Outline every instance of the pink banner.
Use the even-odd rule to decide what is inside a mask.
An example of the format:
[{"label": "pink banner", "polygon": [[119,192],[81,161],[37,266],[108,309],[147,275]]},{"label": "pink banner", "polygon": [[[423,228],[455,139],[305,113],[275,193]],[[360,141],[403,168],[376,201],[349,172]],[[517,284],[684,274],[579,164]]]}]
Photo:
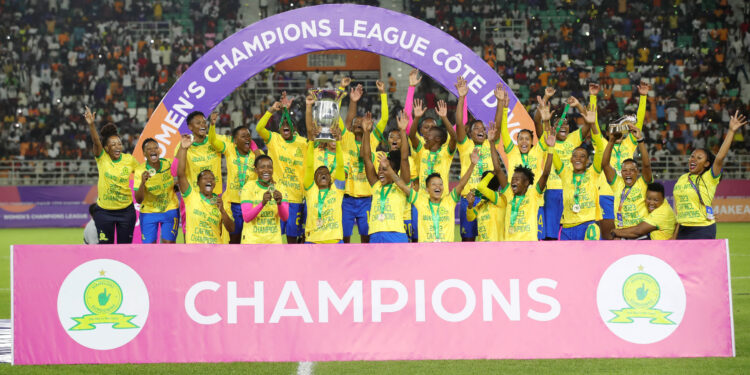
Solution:
[{"label": "pink banner", "polygon": [[439,244],[384,245],[203,245],[14,246],[12,250],[13,360],[15,364],[65,364],[90,363],[275,361],[319,361],[433,359],[734,356],[734,346],[727,242],[723,240],[697,241],[579,242]]}]

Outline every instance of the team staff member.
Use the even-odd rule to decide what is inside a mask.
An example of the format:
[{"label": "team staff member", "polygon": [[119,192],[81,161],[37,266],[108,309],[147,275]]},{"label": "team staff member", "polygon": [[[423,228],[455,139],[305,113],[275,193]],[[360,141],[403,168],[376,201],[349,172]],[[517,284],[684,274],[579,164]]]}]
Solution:
[{"label": "team staff member", "polygon": [[86,106],[85,113],[85,119],[88,125],[93,144],[93,150],[98,170],[98,187],[97,207],[93,216],[97,230],[100,244],[115,244],[115,232],[119,243],[132,243],[133,233],[136,221],[136,214],[132,199],[130,187],[130,176],[134,171],[138,164],[131,154],[123,153],[123,147],[116,125],[109,123],[101,127],[101,139],[105,140],[103,145],[95,126],[95,116]]},{"label": "team staff member", "polygon": [[[315,166],[314,157],[316,147],[314,141],[308,141],[307,155],[305,163],[305,177],[307,220],[305,227],[305,232],[306,243],[343,243],[342,208],[345,186],[344,162],[334,162],[333,183],[331,172],[326,165]],[[337,160],[344,158],[340,140],[340,131],[334,127],[331,132],[337,140],[335,146]]]},{"label": "team staff member", "polygon": [[[405,216],[411,212],[407,210],[407,195],[399,188],[394,189],[395,181],[400,179],[406,187],[410,181],[409,150],[405,147],[400,147],[400,151],[392,151],[386,155],[381,155],[376,173],[375,166],[371,159],[371,147],[366,141],[362,146],[361,157],[364,161],[368,181],[372,187],[371,193],[374,197],[369,210],[369,225],[372,243],[404,243],[409,242],[403,223]],[[407,119],[406,114],[401,112],[397,119],[402,146],[406,144],[406,133]],[[370,113],[367,113],[363,121],[364,137],[368,137],[372,129],[372,119]]]},{"label": "team staff member", "polygon": [[[643,165],[643,175],[639,177],[640,173],[636,160],[630,159],[622,160],[621,172],[619,176],[610,162],[614,145],[624,135],[618,131],[611,132],[609,141],[604,150],[601,167],[604,175],[614,194],[614,204],[615,224],[616,228],[622,228],[635,226],[643,220],[648,213],[645,201],[647,185],[653,182],[649,156],[644,141],[642,133],[636,126],[631,125],[630,130],[638,143]],[[602,137],[594,137],[599,141]],[[601,144],[596,147],[601,148]]]},{"label": "team staff member", "polygon": [[504,218],[503,241],[538,241],[537,218],[539,209],[550,173],[556,141],[554,130],[550,128],[546,133],[545,141],[547,145],[548,155],[542,157],[545,161],[543,171],[534,185],[535,174],[532,169],[521,164],[517,164],[514,168],[514,172],[509,185],[507,177],[500,167],[499,155],[496,149],[492,151],[492,158],[497,179],[501,188],[500,195],[488,187],[491,179],[496,176],[487,175],[478,186],[478,190],[492,202],[496,204],[501,199],[504,203]]},{"label": "team staff member", "polygon": [[[303,236],[304,205],[303,201],[304,195],[303,183],[304,164],[306,145],[306,139],[297,134],[285,107],[278,127],[279,133],[270,131],[266,127],[269,120],[274,113],[282,110],[282,102],[275,102],[268,110],[257,124],[256,130],[268,147],[268,155],[272,160],[274,173],[273,180],[279,184],[279,188],[289,203],[289,216],[281,225],[281,230],[287,235],[287,243],[292,244],[301,240]],[[285,91],[282,95],[283,102],[289,105],[290,101],[286,97]]]},{"label": "team staff member", "polygon": [[189,135],[185,134],[182,138],[177,154],[178,164],[178,183],[185,203],[186,225],[185,241],[189,244],[199,243],[204,244],[217,244],[221,243],[222,226],[230,232],[234,230],[234,222],[225,209],[221,197],[214,193],[216,179],[211,169],[206,169],[197,173],[195,184],[188,181],[187,177],[188,151],[194,144]]},{"label": "team staff member", "polygon": [[747,119],[737,111],[730,119],[729,128],[720,149],[715,157],[708,149],[698,149],[692,152],[689,161],[689,172],[679,178],[674,188],[675,209],[679,226],[677,239],[716,239],[716,229],[714,213],[712,207],[712,202],[718,185],[720,181],[724,160],[728,152],[736,132],[743,126],[747,124]]},{"label": "team staff member", "polygon": [[180,214],[179,209],[179,202],[175,193],[175,182],[171,170],[172,160],[159,158],[160,150],[158,143],[152,138],[148,138],[142,142],[142,148],[146,161],[137,167],[134,174],[135,198],[140,205],[140,220],[141,238],[143,243],[156,243],[159,230],[161,228],[161,243],[175,243],[178,231]]},{"label": "team staff member", "polygon": [[409,192],[409,200],[417,209],[418,214],[419,242],[452,242],[454,238],[455,214],[455,206],[460,200],[459,192],[465,187],[479,159],[479,153],[476,149],[472,154],[471,159],[472,164],[451,192],[447,198],[443,196],[445,185],[440,173],[432,173],[426,179],[426,188],[416,191],[406,186],[401,179],[395,179],[396,184],[404,193]]},{"label": "team staff member", "polygon": [[[600,169],[602,154],[602,149],[596,149],[593,165],[588,166],[589,154],[585,148],[577,147],[573,151],[568,164],[564,164],[556,148],[554,153],[553,161],[556,173],[560,178],[563,194],[563,210],[559,240],[600,240],[600,230],[596,223],[601,217],[598,195]],[[584,121],[590,126],[596,122],[596,108],[592,106],[584,114]],[[592,126],[592,137],[600,136],[598,128]],[[561,143],[557,142],[556,147]]]},{"label": "team staff member", "polygon": [[276,189],[273,181],[274,168],[272,159],[264,154],[255,158],[254,166],[258,176],[257,180],[248,182],[244,185],[240,194],[243,218],[245,223],[243,227],[241,244],[282,244],[282,233],[280,223],[287,222],[289,213],[288,203],[283,197],[282,192]]},{"label": "team staff member", "polygon": [[634,226],[623,228],[614,229],[611,235],[615,238],[635,239],[647,236],[652,240],[667,240],[674,239],[676,232],[676,218],[671,206],[665,201],[664,188],[660,183],[652,183],[648,185],[646,195],[646,205],[648,212],[648,216],[641,222]]},{"label": "team staff member", "polygon": [[229,243],[240,244],[244,223],[241,207],[240,193],[244,185],[249,182],[258,179],[254,167],[255,158],[263,154],[252,139],[249,129],[243,126],[236,127],[232,131],[232,139],[231,143],[216,134],[215,125],[210,127],[208,138],[213,147],[218,150],[223,150],[226,158],[227,178],[227,187],[222,200],[229,205],[235,225],[234,231],[229,234]]},{"label": "team staff member", "polygon": [[[462,77],[458,77],[456,88],[458,92],[458,101],[456,113],[456,131],[461,168],[461,175],[467,170],[470,164],[470,156],[474,149],[479,149],[479,161],[465,188],[461,191],[460,214],[459,219],[462,241],[474,241],[477,236],[477,222],[468,220],[467,211],[469,205],[468,194],[476,189],[477,184],[481,181],[485,171],[490,170],[490,149],[496,145],[497,139],[488,139],[487,131],[483,122],[476,119],[470,122],[468,132],[464,123],[463,107],[469,90],[466,80]],[[474,197],[474,201],[470,202],[472,206],[480,202],[478,197]]]}]

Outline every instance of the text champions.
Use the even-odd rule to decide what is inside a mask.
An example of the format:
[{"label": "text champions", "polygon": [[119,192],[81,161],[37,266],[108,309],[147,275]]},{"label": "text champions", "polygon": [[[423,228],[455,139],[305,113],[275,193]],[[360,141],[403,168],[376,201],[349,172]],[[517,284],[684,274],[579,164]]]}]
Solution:
[{"label": "text champions", "polygon": [[[366,282],[362,280],[351,281],[345,289],[336,291],[327,280],[317,281],[317,295],[304,295],[297,281],[285,281],[278,295],[268,295],[264,281],[256,281],[240,286],[244,292],[238,291],[238,282],[226,281],[223,285],[214,281],[203,281],[193,284],[185,294],[184,305],[187,315],[196,323],[206,325],[216,324],[225,319],[227,324],[236,324],[240,321],[257,323],[281,323],[282,319],[291,320],[301,319],[305,323],[327,323],[331,319],[344,319],[356,323],[385,321],[388,314],[410,314],[415,322],[424,322],[430,319],[440,319],[447,322],[460,322],[480,313],[482,321],[491,322],[501,319],[512,321],[527,319],[541,322],[552,321],[560,315],[561,306],[558,300],[550,294],[557,288],[557,281],[547,278],[537,278],[522,286],[520,279],[508,279],[501,288],[493,279],[483,279],[477,282],[479,292],[467,282],[459,279],[447,279],[438,283],[432,288],[426,288],[424,280],[415,280],[408,285],[396,280],[373,280]],[[226,302],[224,306],[217,306],[216,301]],[[528,298],[521,298],[522,289]],[[428,314],[428,307],[433,314]],[[215,302],[206,303],[209,299]]]}]

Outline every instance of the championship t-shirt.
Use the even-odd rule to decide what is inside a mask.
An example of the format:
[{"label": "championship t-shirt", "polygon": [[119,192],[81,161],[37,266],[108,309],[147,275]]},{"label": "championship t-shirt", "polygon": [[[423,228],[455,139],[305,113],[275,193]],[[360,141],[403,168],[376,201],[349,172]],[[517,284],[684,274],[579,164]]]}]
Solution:
[{"label": "championship t-shirt", "polygon": [[269,140],[267,140],[268,155],[273,161],[273,178],[277,187],[284,195],[285,199],[292,203],[302,203],[304,195],[303,180],[304,182],[304,161],[307,141],[302,137],[295,135],[288,141],[283,139],[281,135],[274,132],[270,132]]},{"label": "championship t-shirt", "polygon": [[[208,140],[207,136],[202,142],[198,143],[194,142],[187,150],[186,178],[191,186],[196,190],[197,180],[197,176],[204,170],[211,170],[215,178],[215,184],[213,188],[213,193],[220,194],[223,190],[222,179],[221,154],[226,150],[217,150]],[[177,147],[175,153],[175,158],[179,151],[179,147]],[[223,137],[218,134],[217,137]]]},{"label": "championship t-shirt", "polygon": [[418,232],[419,242],[450,242],[454,241],[455,235],[454,231],[455,225],[455,206],[460,201],[460,197],[455,190],[451,191],[448,197],[443,196],[439,203],[433,203],[429,198],[429,194],[424,190],[416,191],[412,190],[409,197],[409,201],[416,207],[418,214]]},{"label": "championship t-shirt", "polygon": [[[369,197],[371,194],[371,186],[367,178],[364,163],[360,157],[361,142],[357,142],[353,132],[344,130],[341,141],[341,145],[344,155],[346,178],[346,194],[355,197]],[[370,133],[370,139],[371,155],[375,155],[374,151],[380,142],[374,133]]]},{"label": "championship t-shirt", "polygon": [[336,184],[332,184],[331,188],[320,190],[317,185],[313,183],[311,187],[306,190],[306,200],[307,216],[305,228],[306,238],[306,242],[321,243],[337,243],[343,239],[342,216],[342,207],[344,191],[336,187]]},{"label": "championship t-shirt", "polygon": [[[710,219],[707,215],[707,207],[711,207],[716,190],[719,183],[721,174],[714,176],[710,168],[701,175],[697,176],[686,173],[680,177],[674,187],[673,193],[674,197],[676,214],[678,223],[682,226],[707,226],[715,223],[715,219]],[[700,198],[696,190],[700,191]]]},{"label": "championship t-shirt", "polygon": [[129,183],[131,174],[137,168],[138,164],[131,154],[121,154],[119,160],[112,160],[108,154],[103,149],[99,156],[95,158],[99,174],[97,186],[98,192],[97,205],[103,209],[112,210],[117,210],[125,208],[132,204],[133,200]]},{"label": "championship t-shirt", "polygon": [[[394,183],[383,186],[379,180],[371,188],[372,201],[368,221],[370,234],[380,232],[392,232],[405,233],[404,220],[406,216],[407,202],[407,198],[403,191]],[[411,210],[408,210],[409,216],[411,215]]]},{"label": "championship t-shirt", "polygon": [[525,195],[514,195],[509,183],[502,192],[501,196],[506,205],[505,210],[505,221],[504,240],[509,241],[538,241],[538,235],[537,216],[540,205],[543,200],[543,190],[540,190],[538,183],[528,187]]},{"label": "championship t-shirt", "polygon": [[256,156],[251,149],[247,155],[241,155],[234,144],[229,144],[225,152],[227,171],[227,188],[224,194],[224,200],[233,203],[240,203],[240,193],[243,186],[247,183],[258,179],[254,166]]},{"label": "championship t-shirt", "polygon": [[479,161],[473,170],[468,182],[461,193],[461,197],[476,189],[476,185],[482,180],[482,174],[486,171],[492,171],[493,167],[490,152],[493,145],[491,141],[487,140],[480,145],[477,146],[472,139],[466,136],[463,141],[459,143],[457,147],[459,154],[461,169],[461,176],[463,176],[469,168],[471,164],[471,155],[476,147],[479,149]]},{"label": "championship t-shirt", "polygon": [[[265,204],[261,211],[253,220],[244,223],[242,233],[241,243],[246,244],[282,244],[281,230],[277,204],[281,203],[272,199]],[[250,203],[254,205],[258,205],[262,203],[264,194],[268,191],[269,187],[264,187],[257,180],[246,183],[241,192],[241,203]]]},{"label": "championship t-shirt", "polygon": [[[212,203],[210,199],[199,193],[198,189],[193,189],[192,185],[189,185],[186,192],[183,193],[183,199],[185,204],[186,222],[185,242],[189,244],[197,243],[204,244],[216,244],[221,243],[222,222],[220,211],[215,203]],[[212,197],[216,197],[215,193]]]},{"label": "championship t-shirt", "polygon": [[[647,185],[641,176],[638,178],[632,187],[628,188],[625,184],[623,177],[615,175],[611,185],[614,195],[614,202],[615,224],[617,228],[625,228],[638,225],[648,214],[645,199],[647,189]],[[623,218],[620,224],[619,216]]]},{"label": "championship t-shirt", "polygon": [[[583,141],[581,130],[579,129],[571,133],[569,133],[565,141],[556,141],[555,149],[554,150],[561,160],[564,166],[569,165],[573,150],[579,146],[580,146]],[[547,184],[547,189],[562,189],[562,183],[560,179],[560,176],[555,173],[550,173]]]},{"label": "championship t-shirt", "polygon": [[[144,197],[140,208],[140,212],[145,213],[161,213],[179,208],[179,203],[174,189],[175,183],[174,178],[171,173],[171,161],[163,158],[159,160],[159,168],[153,170],[157,173],[150,177],[145,184],[146,191],[144,193]],[[143,173],[147,170],[153,169],[145,162],[137,167],[134,174],[134,186],[136,190],[140,187]]]},{"label": "championship t-shirt", "polygon": [[657,228],[657,230],[650,232],[650,240],[670,240],[673,236],[676,224],[676,218],[672,208],[666,200],[660,206],[653,211],[645,218],[644,222]]},{"label": "championship t-shirt", "polygon": [[563,166],[561,171],[555,171],[561,181],[563,189],[563,211],[561,223],[565,228],[572,227],[587,222],[601,219],[601,210],[599,209],[598,192],[599,180],[601,172],[596,170],[594,166],[588,167],[585,172],[580,174],[574,173],[572,165],[569,163]]},{"label": "championship t-shirt", "polygon": [[424,191],[426,187],[425,181],[427,176],[433,173],[439,173],[442,179],[444,187],[442,192],[447,193],[449,190],[450,167],[453,159],[453,154],[449,149],[447,142],[441,146],[437,151],[433,152],[425,148],[421,140],[416,150],[416,153],[419,165],[419,181],[420,191]]}]

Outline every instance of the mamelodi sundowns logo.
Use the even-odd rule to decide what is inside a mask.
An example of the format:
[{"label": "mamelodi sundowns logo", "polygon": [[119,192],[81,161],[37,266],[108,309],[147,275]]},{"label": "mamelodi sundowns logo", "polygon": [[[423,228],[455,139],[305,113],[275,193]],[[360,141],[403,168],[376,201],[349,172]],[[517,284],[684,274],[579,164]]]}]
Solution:
[{"label": "mamelodi sundowns logo", "polygon": [[73,270],[64,280],[59,290],[57,307],[61,324],[71,338],[85,347],[98,350],[107,350],[116,348],[124,345],[136,337],[146,322],[149,309],[149,300],[145,283],[135,271],[124,263],[109,259],[97,259],[82,264]]},{"label": "mamelodi sundowns logo", "polygon": [[684,315],[686,307],[686,293],[680,277],[672,267],[661,259],[650,255],[636,254],[621,258],[608,267],[601,278],[597,290],[597,302],[600,315],[606,325],[615,335],[629,342],[639,344],[649,344],[663,340],[677,329]]}]

